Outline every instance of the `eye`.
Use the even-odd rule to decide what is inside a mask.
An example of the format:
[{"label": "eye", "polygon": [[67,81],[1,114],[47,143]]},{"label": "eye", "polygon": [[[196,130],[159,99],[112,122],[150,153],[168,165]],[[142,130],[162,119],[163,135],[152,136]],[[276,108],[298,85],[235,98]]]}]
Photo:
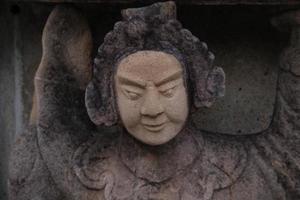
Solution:
[{"label": "eye", "polygon": [[141,97],[141,93],[140,95],[139,93],[127,90],[123,90],[125,94],[128,98],[132,100],[136,100],[140,98]]},{"label": "eye", "polygon": [[174,96],[176,86],[174,87],[173,87],[163,91],[161,91],[161,94],[166,97],[170,98]]}]

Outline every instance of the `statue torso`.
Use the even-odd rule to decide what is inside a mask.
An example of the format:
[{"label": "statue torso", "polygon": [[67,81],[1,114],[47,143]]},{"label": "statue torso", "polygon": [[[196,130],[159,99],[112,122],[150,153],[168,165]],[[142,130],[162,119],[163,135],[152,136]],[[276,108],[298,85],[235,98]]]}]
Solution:
[{"label": "statue torso", "polygon": [[[113,141],[104,137],[98,140],[94,138],[79,147],[74,156],[74,170],[80,184],[86,189],[81,192],[76,192],[72,198],[76,199],[119,200],[186,200],[213,199],[217,200],[222,199],[257,199],[262,196],[260,193],[264,190],[264,196],[269,195],[264,184],[259,171],[255,164],[249,160],[244,146],[234,141],[233,140],[232,145],[226,145],[219,141],[219,146],[213,145],[213,139],[204,139],[200,134],[195,134],[188,130],[180,135],[180,136],[170,143],[163,147],[155,147],[145,146],[129,136],[125,133],[118,139]],[[70,191],[75,190],[70,187]]]}]

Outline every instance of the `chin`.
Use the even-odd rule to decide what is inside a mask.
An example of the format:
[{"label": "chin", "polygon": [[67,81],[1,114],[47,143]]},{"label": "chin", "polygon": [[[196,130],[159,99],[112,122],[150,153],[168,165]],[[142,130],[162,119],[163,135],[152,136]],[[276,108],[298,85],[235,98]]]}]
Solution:
[{"label": "chin", "polygon": [[143,128],[143,129],[137,132],[138,131],[132,131],[128,130],[129,134],[131,135],[139,141],[145,144],[152,146],[157,146],[162,145],[167,143],[176,137],[176,135],[180,132],[181,128],[179,131],[171,131],[171,129],[166,127],[163,130],[154,132],[147,130]]}]

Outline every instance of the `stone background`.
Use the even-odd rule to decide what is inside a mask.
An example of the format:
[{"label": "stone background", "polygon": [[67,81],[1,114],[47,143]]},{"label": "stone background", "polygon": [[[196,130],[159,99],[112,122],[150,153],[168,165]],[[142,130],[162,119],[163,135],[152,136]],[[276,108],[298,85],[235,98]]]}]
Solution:
[{"label": "stone background", "polygon": [[[212,108],[200,110],[196,115],[195,120],[199,128],[213,133],[218,132],[226,134],[254,134],[265,130],[269,125],[272,119],[274,100],[276,93],[276,86],[279,54],[283,47],[287,45],[287,35],[276,31],[270,24],[270,18],[279,11],[289,7],[275,6],[264,6],[260,5],[252,6],[239,5],[235,6],[207,5],[199,6],[183,4],[178,6],[178,17],[182,24],[201,40],[207,42],[209,48],[216,56],[216,64],[223,67],[227,77],[227,86],[226,97],[218,101]],[[34,73],[40,61],[41,55],[41,37],[43,26],[55,3],[31,3],[27,2],[11,3],[1,2],[0,7],[0,127],[0,200],[7,200],[6,187],[7,167],[10,149],[16,136],[22,133],[29,119],[32,101]],[[76,4],[86,15],[90,24],[94,40],[94,54],[101,43],[105,33],[112,29],[114,23],[120,19],[120,9],[133,6],[140,6],[142,3],[118,4],[91,4]]]}]

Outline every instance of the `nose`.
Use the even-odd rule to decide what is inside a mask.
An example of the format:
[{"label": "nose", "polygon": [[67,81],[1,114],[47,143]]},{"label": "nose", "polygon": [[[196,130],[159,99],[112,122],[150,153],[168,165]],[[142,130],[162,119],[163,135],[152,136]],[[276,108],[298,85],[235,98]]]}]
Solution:
[{"label": "nose", "polygon": [[151,117],[155,117],[163,113],[164,111],[164,109],[160,101],[159,97],[159,93],[155,87],[148,87],[147,90],[144,100],[143,104],[142,104],[140,112],[143,115]]}]

